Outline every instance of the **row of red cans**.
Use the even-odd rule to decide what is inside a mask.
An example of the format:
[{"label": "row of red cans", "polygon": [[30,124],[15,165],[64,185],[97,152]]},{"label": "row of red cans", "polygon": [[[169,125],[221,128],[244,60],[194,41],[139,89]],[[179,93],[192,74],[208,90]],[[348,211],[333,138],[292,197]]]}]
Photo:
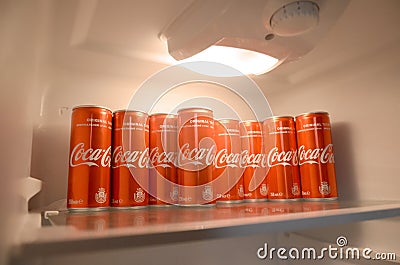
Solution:
[{"label": "row of red cans", "polygon": [[[334,157],[329,114],[326,112],[311,112],[298,115],[296,118],[289,116],[277,116],[271,117],[262,122],[254,121],[243,122],[248,131],[253,130],[257,132],[261,132],[262,143],[253,146],[253,153],[263,153],[263,157],[261,167],[266,167],[266,173],[261,172],[260,177],[266,176],[257,190],[255,190],[255,197],[262,200],[266,193],[268,200],[297,200],[301,198],[308,200],[335,200],[338,196],[337,189]],[[248,137],[257,137],[257,135],[252,135],[250,133]],[[256,141],[254,139],[248,142],[251,143]]]},{"label": "row of red cans", "polygon": [[[195,110],[191,109],[180,110],[178,116],[167,114],[155,114],[148,116],[145,112],[120,110],[113,113],[106,108],[95,106],[80,106],[73,109],[71,128],[70,157],[67,205],[69,209],[100,209],[110,206],[121,208],[133,207],[138,208],[150,205],[212,205],[215,200],[212,184],[213,174],[212,159],[210,155],[216,147],[212,138],[214,133],[214,122],[211,111],[202,109]],[[178,138],[178,123],[180,129]],[[178,145],[181,147],[177,153]]]},{"label": "row of red cans", "polygon": [[[113,116],[111,111],[104,108],[92,106],[81,106],[74,109],[72,117],[68,202],[69,209],[101,208],[109,206],[120,207],[141,207],[149,205],[165,205],[176,204],[189,206],[196,205],[211,205],[217,200],[223,202],[234,202],[271,199],[296,199],[301,197],[297,158],[296,139],[293,118],[283,117],[268,119],[263,123],[252,121],[223,120],[214,122],[212,110],[198,108],[179,110],[178,115],[162,114],[149,115],[136,111],[116,111]],[[320,183],[318,192],[303,189],[303,198],[337,198],[333,167],[333,176],[330,168],[318,176],[320,181],[311,180],[311,184]],[[309,149],[304,145],[299,147],[299,152],[300,168],[315,164],[323,165],[325,160],[333,164],[333,151],[331,147]],[[327,113],[305,114],[322,118],[323,134],[330,130],[329,119]],[[316,132],[320,123],[314,120],[301,125],[306,129],[298,130],[297,136],[303,132],[311,131],[311,124]],[[330,135],[322,135],[322,139],[329,142]],[[315,170],[306,169],[306,174],[313,174]],[[317,138],[315,142],[322,143]]]}]

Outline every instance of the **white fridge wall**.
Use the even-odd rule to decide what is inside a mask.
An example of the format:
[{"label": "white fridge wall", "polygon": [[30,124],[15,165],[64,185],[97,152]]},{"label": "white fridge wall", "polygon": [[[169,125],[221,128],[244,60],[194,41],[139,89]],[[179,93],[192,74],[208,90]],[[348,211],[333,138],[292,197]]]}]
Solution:
[{"label": "white fridge wall", "polygon": [[48,66],[49,31],[51,6],[49,1],[20,2],[14,1],[1,1],[0,6],[0,69],[1,105],[2,109],[1,122],[3,130],[1,140],[1,145],[4,149],[1,153],[2,168],[0,192],[1,199],[0,201],[1,209],[7,218],[1,218],[1,234],[3,239],[0,244],[0,264],[5,261],[7,248],[11,242],[17,242],[22,226],[30,219],[27,215],[28,209],[27,201],[28,195],[37,184],[28,180],[31,175],[32,145],[32,127],[40,125],[41,101],[44,93],[49,86],[50,72]]},{"label": "white fridge wall", "polygon": [[[0,265],[5,263],[10,245],[16,243],[24,226],[29,223],[27,200],[27,195],[36,183],[28,181],[30,170],[33,125],[38,122],[41,96],[47,84],[46,79],[48,75],[46,64],[47,57],[45,52],[48,41],[47,20],[48,3],[41,1],[1,1],[0,6],[0,81],[1,93],[0,102],[2,113],[0,120],[2,131],[0,139],[2,150],[1,154],[0,199],[0,207],[2,214],[0,220]],[[40,226],[40,216],[38,216],[36,226]]]},{"label": "white fridge wall", "polygon": [[[184,1],[152,1],[147,2],[121,1],[116,5],[110,1],[48,1],[49,9],[47,15],[50,21],[47,33],[49,39],[46,44],[50,46],[46,51],[51,59],[50,86],[41,94],[42,100],[40,112],[41,117],[40,122],[34,129],[33,133],[32,162],[32,176],[43,180],[43,190],[30,201],[30,209],[42,207],[60,199],[66,198],[69,143],[69,132],[71,111],[73,106],[83,104],[90,104],[101,105],[114,109],[126,108],[133,93],[141,83],[154,73],[167,66],[159,62],[163,58],[156,53],[162,54],[166,52],[166,46],[156,37],[159,31],[171,18],[171,14],[179,13],[190,2]],[[154,10],[158,14],[151,14]],[[156,51],[155,55],[149,51]]]},{"label": "white fridge wall", "polygon": [[[400,82],[396,74],[400,66],[400,57],[393,53],[387,56],[380,57],[376,60],[370,60],[358,69],[340,73],[339,70],[329,76],[325,74],[323,80],[316,78],[303,86],[299,86],[297,90],[293,90],[272,94],[268,97],[275,113],[284,114],[288,113],[293,115],[312,110],[326,110],[331,113],[333,140],[335,148],[335,158],[340,199],[352,199],[369,200],[380,199],[395,200],[399,198],[398,185],[390,185],[397,182],[398,174],[398,158],[399,143],[396,139],[400,133],[398,118],[400,111]],[[393,67],[383,65],[379,70],[374,63],[384,63],[394,58],[398,61]]]}]

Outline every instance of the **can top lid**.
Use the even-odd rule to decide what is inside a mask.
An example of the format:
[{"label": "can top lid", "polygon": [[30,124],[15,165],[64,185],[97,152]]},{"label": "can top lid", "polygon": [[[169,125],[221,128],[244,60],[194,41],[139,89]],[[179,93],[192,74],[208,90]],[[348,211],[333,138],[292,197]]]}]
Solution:
[{"label": "can top lid", "polygon": [[118,109],[120,110],[115,110],[114,113],[128,112],[129,113],[136,113],[140,114],[139,113],[143,114],[148,115],[146,112],[142,111],[135,110],[123,109]]},{"label": "can top lid", "polygon": [[296,116],[296,118],[301,116],[305,116],[314,114],[318,114],[329,115],[329,113],[325,111],[312,111],[314,112],[310,112],[302,113]]},{"label": "can top lid", "polygon": [[193,111],[198,112],[211,113],[209,112],[213,113],[213,110],[208,108],[200,107],[190,107],[188,108],[183,108],[178,110],[178,113],[182,112]]},{"label": "can top lid", "polygon": [[235,122],[239,123],[239,120],[235,119],[228,118],[225,118],[221,119],[217,119],[218,122],[223,123],[228,123]]},{"label": "can top lid", "polygon": [[243,120],[245,121],[240,121],[241,124],[248,123],[260,123],[260,121],[256,120]]},{"label": "can top lid", "polygon": [[111,112],[113,111],[109,108],[103,106],[97,105],[86,104],[84,105],[77,105],[72,108],[72,110],[74,110],[80,108],[99,108],[107,110]]},{"label": "can top lid", "polygon": [[294,119],[294,118],[293,116],[283,115],[281,116],[272,116],[265,119],[266,122],[266,120],[275,119],[281,119],[285,118],[290,119]]},{"label": "can top lid", "polygon": [[157,116],[165,116],[169,118],[176,118],[177,116],[176,114],[168,113],[153,113],[149,115],[150,117]]}]

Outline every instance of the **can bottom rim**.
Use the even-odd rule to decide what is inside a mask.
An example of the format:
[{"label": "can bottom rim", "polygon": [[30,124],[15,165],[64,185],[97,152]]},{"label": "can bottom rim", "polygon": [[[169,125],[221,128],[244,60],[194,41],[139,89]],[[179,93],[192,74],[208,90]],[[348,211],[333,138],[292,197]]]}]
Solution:
[{"label": "can bottom rim", "polygon": [[218,201],[215,203],[220,204],[238,204],[243,202],[243,200],[239,200],[241,199],[237,200],[225,201]]},{"label": "can bottom rim", "polygon": [[248,199],[242,200],[245,202],[265,202],[269,200],[266,198],[262,198],[264,199]]},{"label": "can bottom rim", "polygon": [[148,205],[144,205],[142,206],[111,206],[110,209],[115,210],[123,210],[138,209],[143,209],[148,208]]},{"label": "can bottom rim", "polygon": [[188,208],[195,207],[204,208],[213,207],[217,204],[214,203],[212,204],[181,204],[177,205],[180,207],[184,207]]},{"label": "can bottom rim", "polygon": [[152,208],[164,208],[175,207],[178,205],[170,204],[150,204],[149,207]]},{"label": "can bottom rim", "polygon": [[78,208],[67,208],[68,211],[74,212],[78,212],[93,211],[104,211],[110,209],[110,207],[108,206],[106,207],[94,207]]},{"label": "can bottom rim", "polygon": [[290,199],[268,199],[268,201],[273,202],[289,202],[300,201],[303,199],[301,198],[294,198]]},{"label": "can bottom rim", "polygon": [[338,197],[331,197],[327,198],[303,198],[304,201],[333,201],[338,200]]}]

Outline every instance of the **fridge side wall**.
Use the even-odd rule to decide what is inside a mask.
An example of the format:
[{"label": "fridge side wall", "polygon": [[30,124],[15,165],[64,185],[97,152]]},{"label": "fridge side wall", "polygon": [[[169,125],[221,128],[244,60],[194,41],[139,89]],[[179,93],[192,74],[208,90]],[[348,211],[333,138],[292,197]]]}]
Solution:
[{"label": "fridge side wall", "polygon": [[40,98],[47,84],[44,78],[49,76],[45,67],[47,37],[48,31],[46,31],[48,15],[47,8],[50,7],[46,1],[1,1],[0,6],[0,86],[2,90],[1,100],[2,113],[0,122],[2,126],[1,143],[2,150],[1,155],[1,165],[0,206],[2,213],[0,220],[1,239],[0,244],[0,264],[5,264],[11,244],[17,244],[23,228],[33,220],[35,225],[40,226],[40,216],[28,216],[28,200],[40,187],[40,183],[29,178],[31,174],[30,166],[32,154],[32,129],[34,124],[38,122],[40,109]]}]

